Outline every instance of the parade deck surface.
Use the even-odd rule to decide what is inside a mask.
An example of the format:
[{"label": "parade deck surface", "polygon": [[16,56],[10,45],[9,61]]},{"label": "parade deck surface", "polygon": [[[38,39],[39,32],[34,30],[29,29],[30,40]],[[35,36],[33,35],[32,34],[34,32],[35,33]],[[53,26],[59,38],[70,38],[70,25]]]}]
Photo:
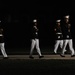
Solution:
[{"label": "parade deck surface", "polygon": [[[48,60],[53,59],[57,59],[64,60],[62,59],[67,60],[75,60],[75,57],[71,57],[71,55],[65,55],[65,57],[61,57],[60,55],[42,55],[45,57],[41,58],[40,59],[46,59]],[[30,59],[29,56],[30,55],[8,55],[9,59]],[[33,55],[34,59],[39,59],[38,55]],[[4,56],[0,55],[0,59],[3,59],[3,57]]]},{"label": "parade deck surface", "polygon": [[34,59],[30,59],[29,56],[30,55],[9,55],[9,58],[7,59],[3,59],[3,57],[4,56],[0,55],[0,74],[3,75],[72,75],[73,74],[74,75],[75,73],[75,57],[71,57],[70,55],[65,55],[65,57],[61,57],[60,55],[44,55],[44,58],[39,59],[38,55],[33,55],[34,57]]}]

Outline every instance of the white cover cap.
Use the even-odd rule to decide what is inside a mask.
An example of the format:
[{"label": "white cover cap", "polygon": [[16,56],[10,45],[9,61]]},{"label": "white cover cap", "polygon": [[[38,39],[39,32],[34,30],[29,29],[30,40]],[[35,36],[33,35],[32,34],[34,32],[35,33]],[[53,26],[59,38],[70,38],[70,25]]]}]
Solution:
[{"label": "white cover cap", "polygon": [[69,15],[68,15],[66,16],[65,17],[65,18],[69,18]]},{"label": "white cover cap", "polygon": [[37,22],[36,18],[35,20],[34,18],[33,22]]},{"label": "white cover cap", "polygon": [[56,20],[56,22],[60,22],[62,20]]}]

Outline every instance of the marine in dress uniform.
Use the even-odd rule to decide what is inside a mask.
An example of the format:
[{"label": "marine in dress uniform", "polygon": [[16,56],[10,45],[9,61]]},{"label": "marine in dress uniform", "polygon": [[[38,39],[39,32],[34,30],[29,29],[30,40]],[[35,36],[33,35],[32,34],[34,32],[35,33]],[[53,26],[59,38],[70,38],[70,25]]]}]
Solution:
[{"label": "marine in dress uniform", "polygon": [[9,58],[8,57],[6,53],[4,45],[5,45],[4,41],[3,28],[1,26],[1,20],[0,22],[0,48],[3,55],[4,60],[5,59]]},{"label": "marine in dress uniform", "polygon": [[64,53],[65,54],[64,52],[66,48],[67,44],[68,44],[70,49],[71,55],[72,58],[73,56],[74,58],[75,54],[73,47],[73,42],[71,34],[71,24],[69,22],[69,15],[68,15],[64,17],[64,21],[62,25],[63,37],[64,41],[63,48],[61,56],[64,57],[65,57]]},{"label": "marine in dress uniform", "polygon": [[32,56],[34,48],[36,45],[36,49],[39,55],[39,59],[40,58],[44,57],[41,53],[39,45],[39,41],[38,32],[37,23],[37,19],[34,19],[33,22],[34,26],[33,24],[32,33],[31,46],[30,54],[29,58],[35,58]]},{"label": "marine in dress uniform", "polygon": [[55,34],[56,38],[55,44],[54,47],[54,52],[56,55],[58,47],[60,46],[60,47],[62,51],[63,43],[63,37],[61,28],[60,23],[61,20],[56,20],[56,25],[54,29]]}]

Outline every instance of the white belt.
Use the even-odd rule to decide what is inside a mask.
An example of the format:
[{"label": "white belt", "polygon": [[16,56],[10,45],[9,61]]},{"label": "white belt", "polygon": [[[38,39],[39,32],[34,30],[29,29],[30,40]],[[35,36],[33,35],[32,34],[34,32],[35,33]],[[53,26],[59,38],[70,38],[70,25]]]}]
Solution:
[{"label": "white belt", "polygon": [[55,33],[58,34],[63,34],[61,33]]},{"label": "white belt", "polygon": [[1,33],[0,36],[3,36]]}]

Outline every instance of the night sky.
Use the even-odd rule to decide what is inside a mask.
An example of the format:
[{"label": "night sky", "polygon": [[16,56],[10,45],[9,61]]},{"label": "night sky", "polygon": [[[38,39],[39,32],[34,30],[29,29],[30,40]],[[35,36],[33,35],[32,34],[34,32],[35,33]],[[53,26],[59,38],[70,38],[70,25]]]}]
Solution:
[{"label": "night sky", "polygon": [[54,35],[54,31],[53,31],[55,23],[56,20],[59,19],[63,19],[63,16],[68,15],[70,15],[70,19],[72,26],[72,33],[73,39],[75,42],[74,38],[75,40],[75,34],[74,36],[75,30],[75,5],[74,0],[49,0],[51,1],[47,0],[24,0],[26,1],[21,2],[23,1],[12,1],[6,2],[8,1],[2,2],[0,4],[0,18],[2,21],[2,25],[4,29],[5,41],[7,49],[8,48],[12,48],[16,47],[17,48],[22,47],[20,48],[25,47],[30,47],[30,35],[32,23],[32,20],[35,18],[37,18],[38,22],[39,32],[40,46],[44,47],[45,46],[49,46],[53,47],[55,39]]}]

